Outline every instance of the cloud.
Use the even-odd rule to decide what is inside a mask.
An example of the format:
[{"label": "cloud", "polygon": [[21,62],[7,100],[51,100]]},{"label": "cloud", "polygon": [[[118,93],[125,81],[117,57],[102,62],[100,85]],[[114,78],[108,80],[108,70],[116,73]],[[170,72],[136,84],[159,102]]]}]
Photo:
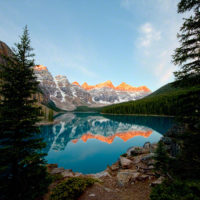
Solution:
[{"label": "cloud", "polygon": [[[174,77],[173,72],[177,70],[177,67],[171,62],[173,53],[175,48],[179,46],[178,40],[176,36],[182,23],[183,16],[177,14],[177,6],[178,0],[139,0],[121,0],[120,5],[123,8],[132,16],[132,24],[136,25],[135,20],[139,16],[140,16],[137,21],[137,26],[133,30],[133,59],[135,62],[136,58],[140,61],[140,66],[141,73],[148,73],[148,81],[153,80],[153,84],[155,88],[157,88],[166,83],[173,81]],[[141,17],[139,13],[142,13]]]},{"label": "cloud", "polygon": [[142,47],[150,47],[153,42],[158,41],[161,39],[161,32],[155,29],[151,23],[147,22],[148,23],[143,24],[140,28],[139,30],[141,34],[141,35],[139,39],[139,45]]}]

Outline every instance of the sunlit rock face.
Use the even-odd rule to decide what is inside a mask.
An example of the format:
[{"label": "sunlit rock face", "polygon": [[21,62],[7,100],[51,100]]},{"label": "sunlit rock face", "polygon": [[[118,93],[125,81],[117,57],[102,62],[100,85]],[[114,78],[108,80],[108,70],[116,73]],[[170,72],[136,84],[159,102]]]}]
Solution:
[{"label": "sunlit rock face", "polygon": [[150,94],[151,91],[145,86],[138,87],[134,87],[123,82],[119,85],[116,87],[113,85],[111,81],[106,81],[106,82],[95,85],[88,85],[86,82],[81,85],[81,87],[90,93],[92,97],[92,100],[97,104],[101,105],[119,103],[128,101],[135,100],[139,99],[149,94]]},{"label": "sunlit rock face", "polygon": [[103,88],[110,88],[116,90],[114,91],[119,91],[136,92],[151,92],[150,89],[149,90],[146,86],[134,87],[133,86],[126,84],[128,83],[123,82],[119,85],[115,87],[111,81],[109,79],[108,81],[101,83],[100,83],[96,85],[89,85],[85,82],[80,86],[86,90],[89,90]]},{"label": "sunlit rock face", "polygon": [[74,85],[80,86],[80,84],[76,81],[71,83]]},{"label": "sunlit rock face", "polygon": [[134,87],[125,83],[126,82],[122,82],[121,84],[114,88],[117,90],[122,91],[137,92],[151,92],[150,89],[149,90],[146,86]]},{"label": "sunlit rock face", "polygon": [[39,71],[44,71],[42,70],[47,71],[48,71],[46,66],[40,65],[36,65],[35,67],[34,65],[34,70]]},{"label": "sunlit rock face", "polygon": [[4,42],[0,41],[0,64],[5,64],[2,62],[4,62],[2,58],[3,54],[5,56],[11,56],[12,55],[12,51],[11,50]]},{"label": "sunlit rock face", "polygon": [[110,88],[115,89],[115,88],[111,81],[109,79],[108,81],[101,83],[98,84],[93,86],[92,85],[88,85],[85,81],[82,85],[82,88],[86,90],[96,89],[101,88]]},{"label": "sunlit rock face", "polygon": [[87,105],[91,105],[92,103],[92,98],[90,94],[82,88],[76,84],[71,84],[68,80],[66,76],[60,75],[53,77],[46,67],[42,65],[36,65],[34,68],[35,74],[37,78],[40,83],[39,85],[44,94],[51,100],[54,102],[57,107],[63,110],[67,110],[70,111],[74,110],[78,106]]},{"label": "sunlit rock face", "polygon": [[145,86],[138,87],[134,87],[129,85],[124,82],[119,85],[116,88],[110,80],[105,82],[94,85],[88,85],[86,82],[81,85],[76,81],[72,83],[69,82],[66,76],[60,75],[53,77],[46,67],[42,65],[35,65],[34,70],[39,82],[40,82],[40,87],[43,92],[48,98],[54,102],[57,107],[61,109],[70,111],[74,110],[79,106],[89,106],[94,107],[107,105],[124,102],[138,99],[143,97],[149,94],[150,90]]}]

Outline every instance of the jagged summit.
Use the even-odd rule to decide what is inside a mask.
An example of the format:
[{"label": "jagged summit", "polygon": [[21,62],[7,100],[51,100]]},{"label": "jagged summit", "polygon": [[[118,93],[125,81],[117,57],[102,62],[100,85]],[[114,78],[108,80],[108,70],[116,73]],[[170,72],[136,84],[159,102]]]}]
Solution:
[{"label": "jagged summit", "polygon": [[80,86],[80,84],[76,81],[72,82],[73,86],[74,85]]},{"label": "jagged summit", "polygon": [[90,90],[100,88],[109,88],[119,91],[138,92],[142,91],[149,92],[150,92],[150,89],[145,86],[136,87],[126,84],[128,83],[123,82],[119,85],[115,87],[111,81],[109,79],[108,81],[94,85],[88,85],[87,82],[84,82],[81,86],[82,88],[86,90]]},{"label": "jagged summit", "polygon": [[45,96],[50,100],[54,102],[57,107],[63,110],[69,110],[67,111],[75,110],[79,106],[89,106],[95,107],[107,105],[129,101],[139,99],[149,94],[150,90],[145,86],[138,87],[134,87],[123,82],[116,87],[113,84],[110,80],[94,85],[88,85],[87,81],[81,85],[76,81],[72,83],[69,82],[66,76],[60,75],[53,77],[48,70],[46,66],[40,65],[36,65],[34,68],[37,79],[40,83],[40,88]]},{"label": "jagged summit", "polygon": [[34,65],[34,70],[39,71],[48,71],[47,67],[42,65],[36,65],[35,67]]}]

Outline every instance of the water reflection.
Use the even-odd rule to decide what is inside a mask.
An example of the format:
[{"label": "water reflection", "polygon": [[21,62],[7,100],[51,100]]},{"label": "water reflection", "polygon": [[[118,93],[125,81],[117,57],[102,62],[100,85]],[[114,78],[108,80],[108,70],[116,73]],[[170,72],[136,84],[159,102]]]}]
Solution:
[{"label": "water reflection", "polygon": [[[124,153],[130,146],[142,146],[146,141],[157,142],[163,133],[164,134],[172,125],[173,121],[171,118],[161,117],[152,117],[130,116],[105,116],[97,114],[67,113],[56,118],[59,122],[58,124],[46,126],[41,126],[41,130],[42,136],[47,144],[45,149],[45,153],[48,153],[47,159],[49,163],[58,163],[60,167],[71,168],[76,171],[76,170],[84,173],[92,173],[104,170],[107,164],[111,164],[116,161],[120,154]],[[98,164],[92,166],[90,165],[95,162]]]}]

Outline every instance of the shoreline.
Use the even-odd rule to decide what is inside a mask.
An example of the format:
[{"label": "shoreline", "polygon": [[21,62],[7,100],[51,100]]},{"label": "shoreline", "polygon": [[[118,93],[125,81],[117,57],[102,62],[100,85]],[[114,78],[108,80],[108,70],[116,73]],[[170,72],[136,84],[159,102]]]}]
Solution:
[{"label": "shoreline", "polygon": [[[56,164],[47,164],[47,170],[52,176],[59,177],[53,184],[56,185],[67,179],[75,177],[86,178],[92,178],[98,181],[92,186],[84,191],[84,193],[80,196],[79,200],[93,200],[94,198],[98,200],[105,199],[113,199],[120,200],[125,198],[123,197],[128,197],[125,199],[135,199],[136,196],[138,200],[149,200],[149,196],[152,188],[156,185],[161,184],[163,180],[163,177],[158,177],[154,171],[154,162],[155,150],[157,147],[156,143],[151,144],[150,142],[146,142],[142,147],[138,147],[134,146],[128,149],[125,154],[121,155],[116,162],[111,165],[108,165],[106,169],[100,172],[89,174],[83,174],[79,172],[73,172],[72,169],[65,169],[62,167],[60,167]],[[46,193],[46,197],[50,196],[51,192]],[[46,200],[49,198],[44,198]]]},{"label": "shoreline", "polygon": [[36,123],[36,126],[40,126],[49,125],[53,125],[58,123],[60,122],[56,120],[51,122],[47,121],[41,121]]},{"label": "shoreline", "polygon": [[160,117],[169,117],[173,118],[176,116],[168,115],[163,115],[149,114],[120,114],[106,113],[101,113],[99,114],[105,115],[109,115],[118,116],[116,115],[121,116],[145,116]]},{"label": "shoreline", "polygon": [[[119,157],[115,162],[110,165],[106,165],[108,166],[103,170],[95,173],[84,173],[76,171],[76,172],[71,169],[66,169],[63,167],[58,167],[58,164],[56,163],[47,163],[47,166],[53,166],[53,168],[63,169],[64,170],[83,175],[84,176],[94,176],[105,173],[105,172],[109,170],[109,168],[115,165],[119,162],[121,157],[126,157],[128,155],[128,157],[137,157],[137,156],[142,154],[145,155],[150,154],[155,152],[155,150],[157,147],[158,142],[153,143],[147,142],[141,147],[142,146],[133,146],[127,149],[125,153],[119,156]],[[137,152],[135,153],[139,155],[133,156],[131,155],[131,151],[135,151]],[[126,156],[124,156],[125,154]]]}]

